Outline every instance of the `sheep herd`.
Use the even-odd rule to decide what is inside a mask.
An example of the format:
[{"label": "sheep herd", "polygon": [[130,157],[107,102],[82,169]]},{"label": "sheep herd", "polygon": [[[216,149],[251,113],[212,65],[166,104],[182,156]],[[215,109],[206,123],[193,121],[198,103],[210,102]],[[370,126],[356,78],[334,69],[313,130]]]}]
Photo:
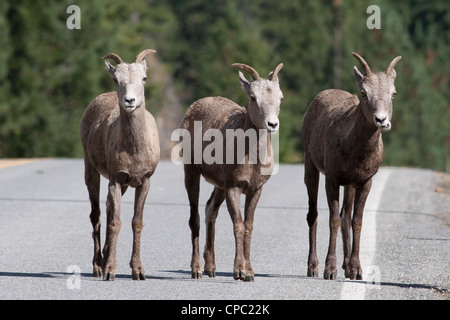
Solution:
[{"label": "sheep herd", "polygon": [[[235,241],[234,280],[254,281],[254,273],[250,260],[250,251],[254,214],[262,189],[274,170],[274,152],[270,137],[280,129],[279,115],[283,94],[280,88],[278,75],[283,66],[282,62],[265,79],[251,66],[239,62],[231,65],[251,75],[251,81],[239,70],[239,82],[248,99],[247,109],[224,97],[207,97],[194,102],[188,109],[179,129],[191,137],[180,151],[184,164],[185,184],[190,206],[190,224],[192,245],[191,276],[196,279],[201,278],[203,273],[215,278],[216,272],[214,245],[216,217],[220,206],[225,200],[233,225]],[[307,276],[318,277],[318,264],[316,252],[317,198],[319,171],[325,175],[327,197],[330,213],[330,243],[324,271],[324,279],[336,279],[336,236],[340,225],[343,233],[345,278],[363,279],[359,258],[359,245],[364,205],[370,190],[372,179],[381,164],[383,152],[381,133],[391,129],[392,101],[396,93],[394,83],[396,75],[394,68],[400,57],[396,57],[384,72],[373,73],[365,60],[356,53],[352,53],[363,69],[363,74],[354,66],[354,77],[361,93],[361,99],[345,91],[333,89],[320,92],[312,101],[304,116],[302,134],[305,151],[305,183],[308,191],[309,207],[307,218],[310,244]],[[129,186],[135,188],[134,216],[132,220],[133,246],[130,264],[133,280],[145,280],[145,273],[140,258],[140,238],[143,227],[143,213],[145,201],[150,187],[150,179],[157,167],[160,155],[159,139],[155,120],[145,107],[144,87],[147,77],[147,64],[145,58],[157,51],[148,49],[138,54],[134,63],[125,63],[115,52],[104,56],[106,68],[116,86],[116,91],[102,94],[91,102],[81,119],[80,132],[84,151],[85,179],[91,205],[90,217],[93,229],[94,251],[93,262],[93,275],[108,280],[115,280],[117,239],[121,227],[120,212],[121,198]],[[203,253],[204,268],[199,250],[200,216],[198,212],[200,176],[215,186],[206,206],[206,245]],[[101,251],[99,193],[101,175],[109,180],[106,210],[107,221],[105,245]],[[339,186],[344,186],[343,206],[339,213]],[[245,195],[244,216],[240,212],[240,198]]]}]

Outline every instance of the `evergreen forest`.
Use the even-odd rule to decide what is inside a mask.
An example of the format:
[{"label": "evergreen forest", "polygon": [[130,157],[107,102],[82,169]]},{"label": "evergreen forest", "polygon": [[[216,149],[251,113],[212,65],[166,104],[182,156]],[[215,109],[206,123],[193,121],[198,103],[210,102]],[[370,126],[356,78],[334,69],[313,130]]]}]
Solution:
[{"label": "evergreen forest", "polygon": [[[252,65],[265,78],[281,61],[285,67],[279,72],[280,86],[284,95],[280,116],[280,161],[284,163],[303,163],[303,149],[301,138],[302,116],[316,94],[325,89],[338,88],[359,94],[352,70],[358,63],[351,55],[352,51],[359,53],[375,71],[384,71],[395,56],[403,56],[396,67],[397,78],[391,131],[382,135],[385,146],[383,165],[420,167],[443,171],[450,170],[450,87],[450,5],[445,1],[430,0],[380,1],[352,0],[131,0],[78,1],[46,0],[1,0],[0,6],[0,158],[41,157],[67,157],[81,158],[83,154],[79,134],[79,123],[84,110],[98,94],[114,90],[114,83],[106,71],[101,57],[111,52],[117,53],[128,63],[141,51],[150,47],[158,52],[147,59],[149,79],[146,86],[147,108],[157,117],[164,157],[170,157],[170,135],[180,122],[188,106],[201,97],[221,95],[246,107],[247,99],[239,84],[238,70],[230,66],[236,62]],[[69,24],[77,18],[76,11],[67,10],[72,5],[79,7],[79,28]],[[369,10],[372,4],[380,10]]]}]

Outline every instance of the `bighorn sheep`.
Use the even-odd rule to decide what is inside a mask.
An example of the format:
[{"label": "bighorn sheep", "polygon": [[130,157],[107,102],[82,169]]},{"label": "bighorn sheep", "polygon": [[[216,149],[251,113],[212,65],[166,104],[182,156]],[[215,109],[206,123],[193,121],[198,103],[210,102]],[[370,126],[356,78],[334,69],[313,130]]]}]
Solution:
[{"label": "bighorn sheep", "polygon": [[[359,249],[364,205],[372,184],[372,178],[376,173],[382,162],[383,151],[382,132],[391,130],[392,102],[396,93],[394,82],[396,75],[394,67],[401,57],[395,57],[385,72],[373,73],[364,59],[355,53],[351,53],[360,63],[364,72],[364,76],[354,67],[354,77],[361,91],[361,102],[356,96],[344,91],[334,89],[322,91],[314,98],[306,112],[303,119],[302,138],[305,149],[305,172],[304,181],[307,187],[309,202],[307,220],[309,227],[309,238],[308,277],[318,277],[318,262],[316,253],[317,199],[319,171],[326,176],[326,191],[330,215],[329,222],[330,234],[329,245],[324,274],[324,279],[336,279],[337,274],[336,261],[336,237],[342,219],[341,229],[344,247],[344,258],[343,267],[347,279],[362,279],[362,271],[359,258]],[[339,187],[344,185],[344,196],[342,210],[339,215]],[[353,232],[353,243],[350,242],[350,226]],[[353,220],[351,210],[354,204]]]},{"label": "bighorn sheep", "polygon": [[[105,60],[106,68],[116,84],[116,91],[102,94],[92,101],[86,110],[81,120],[80,129],[85,161],[85,182],[88,189],[91,206],[91,212],[90,217],[93,228],[94,249],[93,266],[93,275],[99,277],[103,276],[103,280],[114,280],[116,267],[116,243],[121,226],[120,215],[120,205],[121,197],[129,186],[136,188],[135,195],[134,215],[132,220],[133,238],[133,249],[130,265],[132,269],[132,279],[137,280],[145,280],[144,270],[140,260],[140,237],[143,226],[143,208],[150,186],[150,178],[154,172],[158,163],[160,151],[158,132],[154,118],[146,109],[145,104],[144,89],[147,67],[145,56],[157,51],[148,49],[141,52],[136,58],[135,62],[130,64],[124,63],[120,57],[112,52],[101,59],[110,59],[117,63],[115,67]],[[100,215],[99,200],[100,174],[109,180],[108,193],[106,205],[107,219],[106,241],[103,250],[103,259],[100,250]]]},{"label": "bighorn sheep", "polygon": [[[220,140],[221,149],[215,151],[223,154],[223,158],[209,163],[196,161],[194,155],[198,150],[193,149],[200,148],[202,153],[207,146],[204,139],[200,146],[195,145],[196,138],[192,139],[190,147],[195,151],[188,156],[184,155],[185,186],[187,191],[190,205],[190,215],[189,224],[192,234],[192,278],[202,278],[202,264],[199,252],[199,230],[200,226],[198,208],[200,175],[215,186],[206,206],[206,243],[204,252],[205,272],[209,277],[215,277],[216,268],[214,247],[215,231],[215,223],[220,205],[225,200],[233,223],[235,240],[235,255],[233,276],[235,280],[254,281],[254,273],[250,261],[250,245],[253,226],[254,212],[264,184],[269,178],[273,168],[273,155],[270,134],[279,130],[278,116],[283,95],[280,89],[277,75],[284,64],[279,64],[274,71],[269,74],[268,79],[262,79],[256,70],[245,64],[233,64],[232,66],[245,70],[251,75],[254,81],[250,83],[239,70],[239,78],[241,86],[248,96],[248,108],[246,109],[223,97],[207,97],[194,102],[187,111],[181,126],[191,134],[206,136],[213,131],[215,140]],[[251,160],[255,148],[265,149],[266,153],[253,162]],[[240,207],[240,197],[242,193],[246,195],[244,217],[243,222]],[[239,141],[229,132],[241,133],[245,136]],[[247,145],[244,141],[254,135],[254,140]],[[245,149],[241,157],[233,154]],[[260,173],[269,167],[269,171],[265,175]],[[201,123],[201,130],[195,129]],[[226,157],[228,161],[222,161]]]}]

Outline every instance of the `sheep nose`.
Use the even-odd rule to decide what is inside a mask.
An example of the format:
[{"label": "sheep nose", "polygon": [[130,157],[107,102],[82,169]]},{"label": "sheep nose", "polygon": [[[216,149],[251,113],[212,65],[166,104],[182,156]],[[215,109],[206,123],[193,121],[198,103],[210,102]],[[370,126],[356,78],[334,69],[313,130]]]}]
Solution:
[{"label": "sheep nose", "polygon": [[382,127],[385,122],[387,118],[387,117],[380,118],[376,116],[375,117],[375,122],[380,125],[381,125]]},{"label": "sheep nose", "polygon": [[378,127],[383,131],[389,131],[391,128],[391,123],[389,118],[387,117],[389,116],[374,116],[374,120],[377,127]]},{"label": "sheep nose", "polygon": [[130,98],[128,99],[126,98],[124,99],[126,103],[130,105],[134,104],[135,100],[135,98]]},{"label": "sheep nose", "polygon": [[268,121],[267,124],[269,128],[269,129],[273,130],[277,130],[278,128],[279,123],[274,121]]}]

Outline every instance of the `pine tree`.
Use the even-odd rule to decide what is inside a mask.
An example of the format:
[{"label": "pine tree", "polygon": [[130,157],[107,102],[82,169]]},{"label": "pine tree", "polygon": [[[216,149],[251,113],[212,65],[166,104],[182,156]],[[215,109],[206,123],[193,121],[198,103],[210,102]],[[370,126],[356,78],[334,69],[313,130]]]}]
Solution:
[{"label": "pine tree", "polygon": [[[197,0],[186,1],[140,0],[95,2],[84,0],[73,2],[81,8],[81,29],[68,30],[66,24],[69,14],[65,11],[72,2],[20,0],[5,0],[0,2],[0,142],[0,157],[62,156],[67,157],[82,157],[78,126],[81,116],[88,104],[100,93],[115,90],[100,58],[110,52],[117,52],[125,61],[132,61],[138,51],[148,48],[158,49],[157,60],[173,78],[185,107],[203,96],[222,95],[246,106],[246,96],[239,87],[237,72],[231,65],[234,61],[252,65],[264,76],[281,61],[285,66],[279,76],[285,99],[281,106],[280,158],[282,162],[298,162],[302,161],[301,125],[304,112],[315,95],[322,90],[335,87],[357,94],[352,72],[355,62],[349,53],[355,51],[361,54],[375,70],[383,70],[396,54],[404,57],[396,66],[398,94],[394,103],[393,130],[384,136],[385,148],[384,164],[416,166],[449,170],[450,114],[448,110],[450,66],[447,62],[450,42],[450,15],[446,3],[426,0],[392,1],[381,0],[376,2],[381,11],[381,29],[368,29],[366,25],[369,2],[352,0],[284,1],[266,0],[244,1],[232,0],[224,2]],[[156,114],[166,107],[162,85],[150,66],[152,85],[145,88],[152,112]]]}]

